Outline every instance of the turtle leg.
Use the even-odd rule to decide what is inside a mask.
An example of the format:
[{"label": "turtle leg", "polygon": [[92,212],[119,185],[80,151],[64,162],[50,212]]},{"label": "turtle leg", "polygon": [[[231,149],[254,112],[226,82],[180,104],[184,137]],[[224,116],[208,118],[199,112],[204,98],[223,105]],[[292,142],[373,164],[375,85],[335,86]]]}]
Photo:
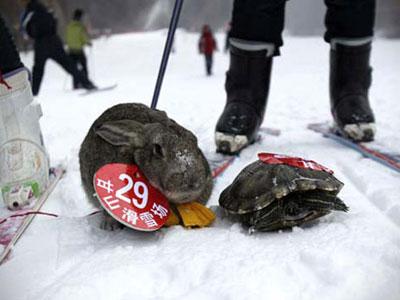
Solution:
[{"label": "turtle leg", "polygon": [[243,216],[244,217],[243,222],[250,226],[250,231],[269,231],[276,230],[282,228],[282,206],[279,200],[275,201],[262,210]]},{"label": "turtle leg", "polygon": [[[271,231],[290,228],[301,224],[307,221],[311,216],[315,215],[315,211],[311,210],[305,206],[300,206],[293,201],[288,202],[286,198],[278,199],[265,208],[252,214],[249,219],[250,230],[259,231]],[[290,215],[288,215],[288,210],[290,210]],[[314,217],[310,219],[314,219]]]},{"label": "turtle leg", "polygon": [[298,193],[294,193],[281,199],[278,199],[265,208],[252,214],[243,215],[243,222],[250,226],[250,230],[261,231],[270,231],[294,227],[316,219],[328,214],[333,210],[348,212],[348,208],[335,194],[315,191],[316,192]]},{"label": "turtle leg", "polygon": [[265,208],[252,214],[247,215],[246,220],[243,220],[246,224],[250,226],[250,231],[271,231],[290,228],[299,225],[328,213],[330,211],[322,212],[313,210],[297,201],[297,197],[293,198],[284,197],[284,198],[275,200],[275,201]]},{"label": "turtle leg", "polygon": [[309,209],[318,211],[321,210],[330,210],[328,211],[334,210],[346,212],[349,210],[345,203],[334,194],[328,193],[323,193],[316,191],[315,192],[311,192],[300,194],[298,196],[297,202],[301,205],[309,208]]},{"label": "turtle leg", "polygon": [[333,210],[348,212],[348,208],[343,201],[336,197],[336,194],[316,191],[303,193],[296,193],[285,198],[283,209],[283,224],[294,224],[291,226],[299,225],[316,219],[328,214]]}]

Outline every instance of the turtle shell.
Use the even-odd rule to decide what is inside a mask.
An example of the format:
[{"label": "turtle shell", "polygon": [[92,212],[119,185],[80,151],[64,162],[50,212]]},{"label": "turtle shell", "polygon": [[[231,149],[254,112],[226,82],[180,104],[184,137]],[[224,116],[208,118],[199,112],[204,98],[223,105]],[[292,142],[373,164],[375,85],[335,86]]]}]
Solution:
[{"label": "turtle shell", "polygon": [[330,197],[337,195],[343,186],[341,182],[328,172],[290,166],[283,164],[267,164],[259,160],[245,167],[235,179],[232,184],[225,189],[220,196],[219,200],[219,204],[230,213],[240,215],[255,212],[265,208],[275,201],[295,192],[308,192],[314,191],[320,194],[326,194]]}]

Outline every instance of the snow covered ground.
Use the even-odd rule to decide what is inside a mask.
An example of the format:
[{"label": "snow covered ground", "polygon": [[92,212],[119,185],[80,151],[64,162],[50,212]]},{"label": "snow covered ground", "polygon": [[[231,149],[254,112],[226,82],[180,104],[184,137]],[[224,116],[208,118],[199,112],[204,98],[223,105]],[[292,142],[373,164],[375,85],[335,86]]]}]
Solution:
[{"label": "snow covered ground", "polygon": [[[400,175],[306,129],[308,123],[329,120],[328,81],[328,45],[319,38],[287,38],[281,57],[275,60],[269,105],[264,125],[282,130],[280,138],[265,135],[260,143],[244,151],[231,168],[217,180],[209,205],[216,205],[220,193],[247,164],[255,160],[258,152],[264,151],[282,153],[313,159],[335,170],[338,178],[346,184],[340,196],[350,207],[350,213],[333,213],[312,226],[276,233],[261,233],[250,235],[238,225],[219,219],[209,228],[198,230],[186,230],[180,227],[164,229],[156,233],[141,233],[126,229],[118,232],[105,232],[97,228],[98,217],[84,217],[94,209],[85,198],[80,182],[78,159],[79,146],[94,119],[107,108],[120,102],[139,102],[150,104],[165,36],[164,30],[155,33],[121,35],[97,41],[88,53],[92,77],[99,86],[118,83],[117,89],[84,97],[71,90],[71,81],[60,68],[52,62],[48,63],[39,101],[43,107],[42,130],[53,165],[61,163],[67,165],[68,171],[42,210],[59,214],[61,218],[38,216],[15,248],[9,261],[0,267],[0,298],[6,300],[33,299],[261,299],[400,299]],[[214,151],[213,132],[216,121],[224,105],[224,74],[227,68],[228,56],[220,52],[215,57],[215,76],[206,78],[202,59],[197,52],[197,35],[179,32],[176,41],[176,52],[171,57],[159,104],[173,119],[197,134],[202,149],[206,152]],[[377,141],[400,152],[400,75],[400,41],[377,39],[373,50],[374,82],[371,91],[372,104],[377,116]],[[32,55],[22,57],[29,67],[32,63]],[[221,49],[224,37],[220,35],[219,44]]]}]

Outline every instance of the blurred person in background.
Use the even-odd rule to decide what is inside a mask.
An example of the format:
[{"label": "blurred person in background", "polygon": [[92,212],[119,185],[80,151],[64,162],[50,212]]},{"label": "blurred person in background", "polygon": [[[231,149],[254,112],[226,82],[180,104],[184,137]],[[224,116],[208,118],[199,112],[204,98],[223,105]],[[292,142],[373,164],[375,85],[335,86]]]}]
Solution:
[{"label": "blurred person in background", "polygon": [[[227,95],[227,100],[224,110],[217,123],[215,137],[218,152],[236,153],[248,145],[254,142],[259,128],[262,124],[267,103],[273,58],[280,54],[279,48],[283,45],[282,34],[284,27],[284,17],[286,0],[235,0],[232,18],[232,28],[229,39],[230,49],[230,65],[227,73],[225,86]],[[370,58],[375,16],[375,0],[324,0],[327,7],[325,22],[326,28],[325,41],[330,44],[330,98],[331,110],[335,125],[340,134],[357,142],[364,142],[373,140],[375,132],[375,118],[369,103],[368,93],[371,82],[371,75]]]},{"label": "blurred person in background", "polygon": [[[84,51],[84,47],[92,45],[89,37],[87,29],[82,20],[84,13],[82,9],[76,9],[73,14],[73,18],[67,26],[66,31],[66,42],[68,49],[69,55],[79,70],[83,72],[86,77],[88,77],[87,59]],[[77,89],[82,87],[78,80],[75,77],[73,80],[73,89]]]},{"label": "blurred person in background", "polygon": [[217,49],[217,44],[210,27],[209,25],[204,25],[201,34],[198,46],[199,46],[199,52],[205,56],[206,73],[208,76],[212,75],[213,58],[213,54]]},{"label": "blurred person in background", "polygon": [[87,77],[84,72],[78,70],[75,64],[72,60],[66,53],[63,47],[63,44],[60,38],[57,34],[57,22],[52,13],[48,11],[46,7],[37,0],[20,0],[25,7],[25,10],[21,21],[23,29],[30,38],[34,40],[34,62],[32,78],[32,87],[33,95],[38,95],[44,72],[45,63],[47,59],[51,58],[59,64],[84,88],[88,90],[96,89],[96,87]]}]

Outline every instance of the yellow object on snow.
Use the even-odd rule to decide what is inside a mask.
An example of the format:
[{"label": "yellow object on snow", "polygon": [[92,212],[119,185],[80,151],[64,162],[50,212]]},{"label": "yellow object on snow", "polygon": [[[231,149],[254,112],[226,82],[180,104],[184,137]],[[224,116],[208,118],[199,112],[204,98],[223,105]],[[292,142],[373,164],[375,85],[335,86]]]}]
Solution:
[{"label": "yellow object on snow", "polygon": [[166,223],[164,225],[169,227],[170,226],[178,225],[180,224],[180,220],[179,218],[171,208],[170,213],[170,214],[168,218]]},{"label": "yellow object on snow", "polygon": [[214,221],[216,217],[213,211],[201,204],[197,202],[188,203],[176,205],[178,211],[182,220],[184,227],[205,227],[209,225]]}]

